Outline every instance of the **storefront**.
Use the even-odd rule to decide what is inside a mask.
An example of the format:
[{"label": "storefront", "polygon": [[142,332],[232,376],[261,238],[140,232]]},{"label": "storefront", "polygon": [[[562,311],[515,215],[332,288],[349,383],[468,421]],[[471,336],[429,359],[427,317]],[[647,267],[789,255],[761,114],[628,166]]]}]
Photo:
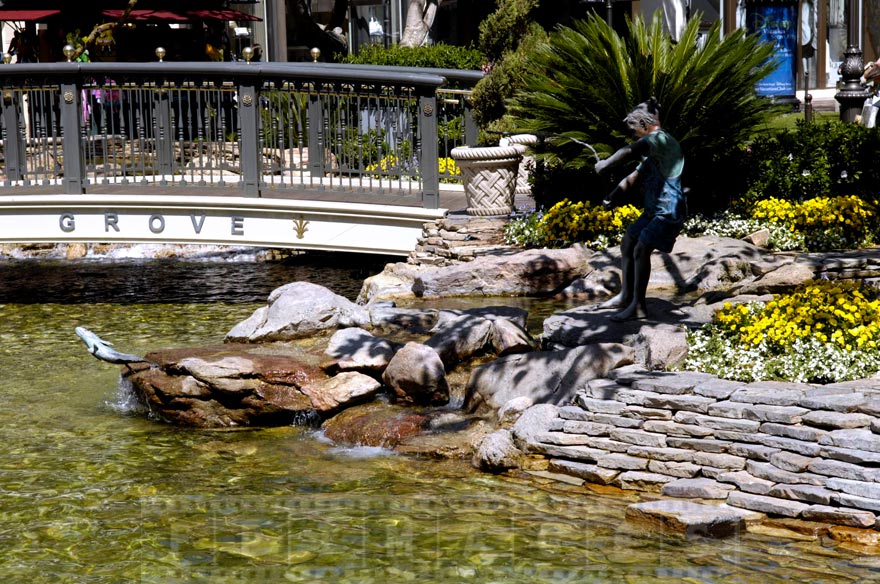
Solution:
[{"label": "storefront", "polygon": [[[105,32],[98,37],[89,51],[89,61],[150,61],[156,59],[155,48],[161,46],[166,49],[166,60],[230,60],[237,57],[242,47],[250,45],[254,30],[261,19],[246,5],[244,10],[230,8],[226,2],[190,0],[174,2],[167,0],[141,0],[130,13],[125,25]],[[64,60],[63,47],[68,43],[77,45],[90,33],[95,25],[118,20],[123,14],[119,1],[91,2],[85,7],[57,1],[6,0],[0,8],[0,19],[3,23],[3,51],[10,54],[13,62],[54,62]]]},{"label": "storefront", "polygon": [[[806,70],[810,89],[835,88],[839,78],[838,70],[848,43],[847,30],[849,21],[848,0],[644,0],[633,3],[633,13],[640,13],[649,17],[657,10],[665,11],[668,23],[675,23],[674,14],[679,13],[685,15],[679,22],[698,14],[702,14],[703,30],[720,19],[725,35],[738,28],[750,30],[760,27],[765,23],[748,22],[747,15],[754,6],[790,5],[791,10],[786,12],[794,20],[789,24],[795,36],[791,47],[783,48],[786,52],[791,48],[792,67],[796,75],[795,83],[798,89],[804,89],[804,70]],[[858,37],[855,44],[863,50],[865,62],[877,59],[880,42],[880,0],[860,0],[855,3],[857,7]]]}]

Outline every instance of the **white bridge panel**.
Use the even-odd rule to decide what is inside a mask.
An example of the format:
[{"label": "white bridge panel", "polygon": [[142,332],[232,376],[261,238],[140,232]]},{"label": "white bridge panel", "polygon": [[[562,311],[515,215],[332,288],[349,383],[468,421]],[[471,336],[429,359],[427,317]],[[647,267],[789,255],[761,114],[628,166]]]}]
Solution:
[{"label": "white bridge panel", "polygon": [[443,217],[447,211],[397,206],[238,197],[151,195],[27,195],[0,197],[0,243],[65,242],[191,243],[241,245],[405,255],[413,251],[425,223]]}]

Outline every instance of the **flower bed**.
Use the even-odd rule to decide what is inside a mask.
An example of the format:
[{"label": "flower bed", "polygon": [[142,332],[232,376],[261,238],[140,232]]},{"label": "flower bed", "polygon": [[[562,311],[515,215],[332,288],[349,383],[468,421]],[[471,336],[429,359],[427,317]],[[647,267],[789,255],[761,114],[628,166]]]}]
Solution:
[{"label": "flower bed", "polygon": [[730,379],[750,381],[765,379],[782,379],[794,381],[827,383],[868,377],[880,370],[880,289],[853,281],[810,281],[790,293],[774,297],[772,301],[733,305],[728,303],[717,313],[712,323],[689,334],[689,353],[684,368],[712,373]]}]

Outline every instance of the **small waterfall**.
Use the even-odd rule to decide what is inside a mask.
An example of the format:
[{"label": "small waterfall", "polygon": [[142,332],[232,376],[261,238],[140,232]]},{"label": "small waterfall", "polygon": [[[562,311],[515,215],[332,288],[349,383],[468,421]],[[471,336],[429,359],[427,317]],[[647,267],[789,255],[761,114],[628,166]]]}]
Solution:
[{"label": "small waterfall", "polygon": [[120,376],[115,395],[112,400],[106,400],[105,404],[113,410],[124,415],[142,415],[148,412],[148,409],[137,397],[130,379],[126,377]]}]

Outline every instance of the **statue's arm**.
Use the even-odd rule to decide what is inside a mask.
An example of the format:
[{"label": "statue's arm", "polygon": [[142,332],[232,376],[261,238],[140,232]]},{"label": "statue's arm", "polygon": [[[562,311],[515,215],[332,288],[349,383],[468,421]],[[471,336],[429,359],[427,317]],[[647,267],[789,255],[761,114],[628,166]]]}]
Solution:
[{"label": "statue's arm", "polygon": [[595,167],[596,173],[601,173],[609,168],[628,161],[634,158],[642,156],[647,153],[649,146],[642,138],[633,143],[619,149],[613,154],[607,158],[596,163]]}]

